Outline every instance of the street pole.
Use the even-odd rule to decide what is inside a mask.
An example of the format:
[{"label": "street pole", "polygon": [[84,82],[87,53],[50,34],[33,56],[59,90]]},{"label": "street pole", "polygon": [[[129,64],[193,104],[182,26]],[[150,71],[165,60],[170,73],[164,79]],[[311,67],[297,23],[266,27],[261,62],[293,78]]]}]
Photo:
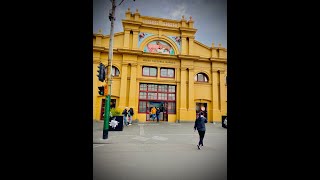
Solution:
[{"label": "street pole", "polygon": [[[104,122],[103,135],[103,139],[108,139],[109,122],[110,114],[110,103],[111,99],[112,75],[112,68],[113,50],[113,39],[114,35],[113,31],[114,29],[115,11],[116,6],[115,5],[115,0],[112,0],[112,9],[110,21],[111,21],[110,36],[109,47],[108,66],[107,70],[108,74],[107,79],[108,93],[106,97],[105,109]],[[108,16],[110,17],[110,15]]]}]

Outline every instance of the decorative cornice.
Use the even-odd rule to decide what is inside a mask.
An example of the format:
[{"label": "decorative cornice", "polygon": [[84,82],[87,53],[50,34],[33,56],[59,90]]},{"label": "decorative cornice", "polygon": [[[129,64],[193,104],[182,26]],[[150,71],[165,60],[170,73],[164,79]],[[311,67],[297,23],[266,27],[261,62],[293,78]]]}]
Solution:
[{"label": "decorative cornice", "polygon": [[142,24],[141,27],[148,27],[156,29],[163,29],[177,31],[180,29],[176,27],[163,26],[159,25],[146,24]]},{"label": "decorative cornice", "polygon": [[97,33],[99,34],[94,33],[93,36],[96,37],[103,37],[103,34]]},{"label": "decorative cornice", "polygon": [[194,28],[180,27],[178,28],[180,29],[178,30],[183,31],[195,32],[198,30]]},{"label": "decorative cornice", "polygon": [[215,62],[222,62],[226,63],[227,62],[227,58],[210,58],[210,61]]},{"label": "decorative cornice", "polygon": [[121,53],[128,54],[132,54],[141,55],[143,52],[141,50],[137,50],[123,49],[118,49],[118,52]]},{"label": "decorative cornice", "polygon": [[137,67],[138,63],[130,63],[130,66],[133,67]]},{"label": "decorative cornice", "polygon": [[[227,63],[227,58],[207,58],[198,56],[188,55],[184,55],[178,54],[180,55],[175,55],[159,54],[143,52],[142,50],[135,49],[137,50],[130,49],[116,48],[114,48],[113,51],[114,53],[119,54],[117,53],[128,54],[136,55],[140,56],[145,57],[162,58],[180,60],[187,60],[204,61],[219,62],[223,63]],[[93,51],[101,52],[105,52],[107,53],[109,52],[109,48],[104,47],[100,46],[93,46]]]},{"label": "decorative cornice", "polygon": [[162,54],[151,53],[143,52],[141,56],[146,57],[152,57],[156,58],[156,57],[160,58],[173,59],[178,59],[178,55],[174,55]]},{"label": "decorative cornice", "polygon": [[100,51],[104,50],[106,48],[99,46],[93,46],[93,50]]},{"label": "decorative cornice", "polygon": [[205,58],[207,57],[201,57],[197,60],[202,61],[210,61],[210,58],[209,57]]},{"label": "decorative cornice", "polygon": [[226,51],[227,53],[227,49],[223,47],[218,47],[215,49]]},{"label": "decorative cornice", "polygon": [[208,86],[210,85],[211,87],[212,83],[211,81],[209,82],[202,82],[194,81],[194,84],[209,85]]},{"label": "decorative cornice", "polygon": [[[113,51],[116,54],[120,53],[124,54],[128,54],[137,55],[143,57],[162,58],[180,60],[178,59],[185,60],[204,61],[218,62],[227,63],[226,58],[207,58],[198,56],[188,55],[180,55],[182,54],[176,55],[159,54],[151,53],[143,52],[143,51],[136,49],[137,50],[130,49],[114,48]],[[93,46],[93,50],[96,51],[100,52],[104,52],[108,53],[109,51],[109,49],[105,47],[97,46]]]},{"label": "decorative cornice", "polygon": [[[198,99],[194,99],[194,101],[207,102],[212,102],[212,100],[210,99],[203,98],[205,99],[196,98]],[[208,109],[208,111],[212,111],[214,109]]]},{"label": "decorative cornice", "polygon": [[131,24],[142,25],[142,22],[131,20],[122,20],[122,23],[125,24]]},{"label": "decorative cornice", "polygon": [[[125,33],[123,32],[118,32],[113,34],[115,35],[113,36],[123,35]],[[109,35],[104,35],[101,37],[105,38],[109,38],[111,36]],[[95,36],[97,34],[92,34]]]},{"label": "decorative cornice", "polygon": [[216,72],[220,71],[220,69],[214,68],[211,69],[212,72]]},{"label": "decorative cornice", "polygon": [[178,55],[178,58],[183,59],[197,60],[199,60],[200,56],[186,55]]},{"label": "decorative cornice", "polygon": [[195,43],[205,48],[211,50],[209,49],[213,49],[209,47],[196,40],[194,40],[194,44]]},{"label": "decorative cornice", "polygon": [[[104,47],[100,47],[94,46],[93,50],[95,51],[108,53],[109,51],[109,49]],[[119,53],[117,48],[113,48],[113,53]]]},{"label": "decorative cornice", "polygon": [[[125,33],[123,32],[118,32],[113,34],[115,35],[113,36],[123,35]],[[106,35],[109,37],[111,35]]]},{"label": "decorative cornice", "polygon": [[[127,55],[137,55],[138,56],[142,53],[137,51],[131,51],[133,50],[129,51],[131,50],[126,51],[122,49],[120,50],[118,49],[114,49],[113,52],[114,54]],[[106,49],[101,52],[109,53],[109,50],[107,49]]]}]

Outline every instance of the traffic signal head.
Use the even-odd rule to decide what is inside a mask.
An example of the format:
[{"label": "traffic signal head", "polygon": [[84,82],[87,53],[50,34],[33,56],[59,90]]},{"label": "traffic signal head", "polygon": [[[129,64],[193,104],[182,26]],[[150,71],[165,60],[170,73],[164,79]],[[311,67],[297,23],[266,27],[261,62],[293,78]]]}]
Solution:
[{"label": "traffic signal head", "polygon": [[98,74],[99,75],[97,75],[99,79],[99,81],[104,82],[105,78],[106,71],[105,73],[105,67],[101,62],[98,67],[98,72],[97,70]]},{"label": "traffic signal head", "polygon": [[104,95],[104,86],[100,86],[98,87],[99,91],[99,95]]}]

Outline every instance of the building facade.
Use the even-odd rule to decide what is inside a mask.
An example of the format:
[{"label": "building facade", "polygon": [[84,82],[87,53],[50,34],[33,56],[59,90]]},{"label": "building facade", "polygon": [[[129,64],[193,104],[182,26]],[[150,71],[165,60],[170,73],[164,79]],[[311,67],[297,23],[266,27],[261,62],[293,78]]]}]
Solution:
[{"label": "building facade", "polygon": [[[214,43],[209,47],[195,40],[195,34],[197,30],[193,26],[194,22],[191,17],[187,21],[183,16],[181,20],[174,20],[145,16],[141,16],[137,9],[133,14],[129,8],[126,13],[126,17],[122,22],[124,31],[114,34],[113,58],[112,63],[112,82],[111,107],[119,108],[122,110],[126,107],[132,107],[135,113],[133,119],[142,122],[150,121],[150,115],[151,107],[159,107],[161,112],[160,117],[160,121],[177,122],[194,121],[199,111],[204,111],[209,122],[221,122],[222,116],[227,116],[227,49],[220,46],[216,47]],[[104,35],[100,32],[93,35],[93,120],[103,120],[105,97],[98,94],[98,87],[107,84],[98,80],[97,74],[99,63],[108,64],[109,35]]]}]

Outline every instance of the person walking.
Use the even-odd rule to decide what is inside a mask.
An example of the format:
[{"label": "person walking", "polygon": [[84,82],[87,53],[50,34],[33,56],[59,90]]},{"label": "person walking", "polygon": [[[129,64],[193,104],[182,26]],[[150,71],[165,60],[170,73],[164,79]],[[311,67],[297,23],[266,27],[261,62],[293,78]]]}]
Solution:
[{"label": "person walking", "polygon": [[204,113],[202,112],[200,112],[200,116],[196,119],[194,126],[194,131],[198,130],[199,136],[199,142],[197,146],[200,151],[201,147],[200,146],[204,147],[203,146],[203,141],[205,134],[206,129],[205,124],[206,122],[207,124],[207,120],[204,116]]},{"label": "person walking", "polygon": [[129,125],[132,125],[132,120],[134,113],[133,108],[130,108],[128,112],[128,117]]},{"label": "person walking", "polygon": [[160,108],[158,106],[156,109],[156,115],[158,124],[159,122]]},{"label": "person walking", "polygon": [[153,122],[156,117],[156,108],[154,107],[152,107],[151,111],[151,115]]},{"label": "person walking", "polygon": [[127,119],[128,111],[128,107],[125,107],[125,108],[122,113],[124,122],[125,125],[128,126]]}]

